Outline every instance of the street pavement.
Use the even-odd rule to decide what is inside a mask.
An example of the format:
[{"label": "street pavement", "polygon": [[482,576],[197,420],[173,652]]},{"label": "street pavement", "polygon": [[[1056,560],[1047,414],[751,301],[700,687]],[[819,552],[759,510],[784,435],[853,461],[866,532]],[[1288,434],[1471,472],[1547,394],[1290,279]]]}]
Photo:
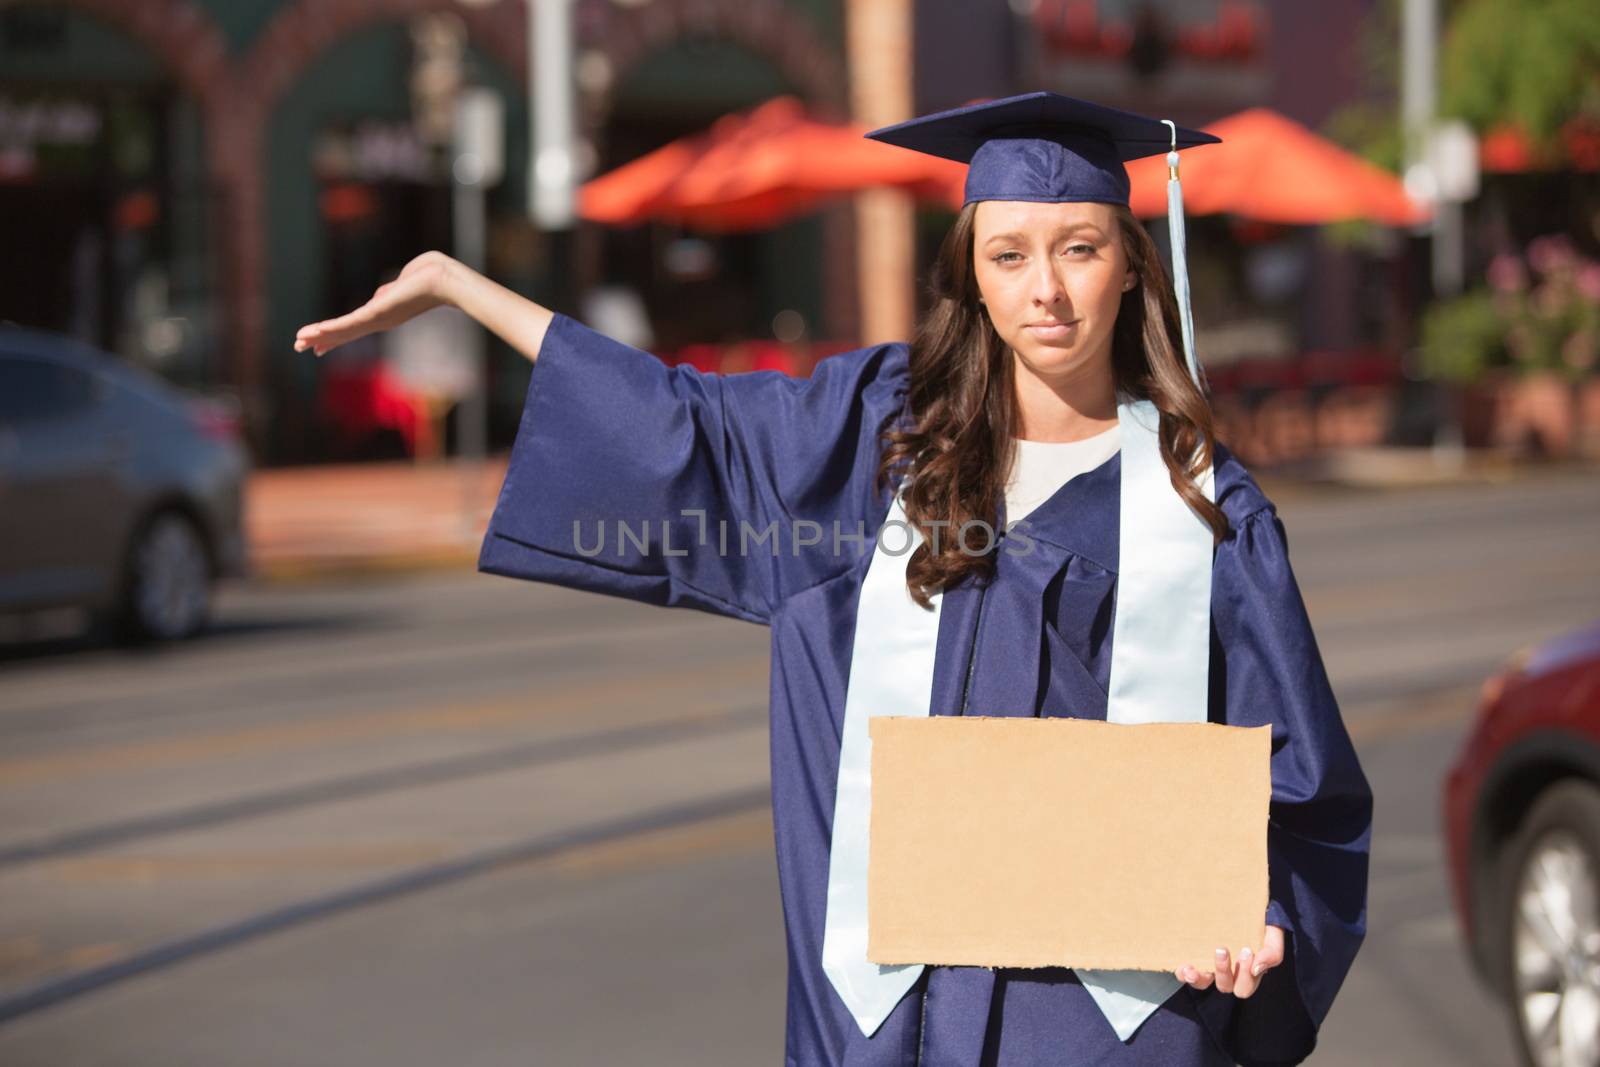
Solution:
[{"label": "street pavement", "polygon": [[[785,952],[767,803],[767,630],[694,612],[671,612],[467,571],[333,583],[232,587],[220,599],[216,632],[186,646],[139,654],[65,639],[0,651],[0,1063],[12,1067],[96,1065],[747,1064],[782,1063]],[[1392,491],[1275,491],[1321,647],[1378,800],[1368,942],[1326,1026],[1315,1064],[1500,1065],[1512,1059],[1503,1015],[1469,975],[1447,900],[1439,826],[1439,783],[1469,722],[1479,684],[1512,650],[1600,616],[1600,482],[1556,471],[1503,484]]]}]

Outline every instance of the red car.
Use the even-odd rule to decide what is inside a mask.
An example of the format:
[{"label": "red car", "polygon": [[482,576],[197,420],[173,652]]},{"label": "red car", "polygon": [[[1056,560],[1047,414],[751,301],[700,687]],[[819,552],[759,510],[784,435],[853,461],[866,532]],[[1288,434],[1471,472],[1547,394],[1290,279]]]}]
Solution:
[{"label": "red car", "polygon": [[1541,1067],[1573,1067],[1600,1064],[1600,628],[1599,624],[1521,654],[1485,684],[1477,721],[1446,781],[1444,792],[1445,829],[1456,908],[1478,973],[1508,1005],[1525,1064]]}]

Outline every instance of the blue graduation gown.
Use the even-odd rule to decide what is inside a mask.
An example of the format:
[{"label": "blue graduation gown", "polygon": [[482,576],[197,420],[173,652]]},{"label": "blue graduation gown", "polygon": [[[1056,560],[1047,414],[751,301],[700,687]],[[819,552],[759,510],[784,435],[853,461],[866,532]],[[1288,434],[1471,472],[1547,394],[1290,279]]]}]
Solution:
[{"label": "blue graduation gown", "polygon": [[[907,415],[908,345],[878,345],[824,359],[807,380],[767,371],[720,376],[672,366],[557,313],[533,369],[509,466],[479,557],[480,571],[731,616],[771,627],[771,773],[775,838],[789,959],[785,1062],[791,1067],[956,1065],[1294,1063],[1305,1057],[1364,935],[1371,795],[1342,723],[1289,561],[1283,525],[1254,480],[1224,447],[1217,447],[1214,490],[1233,528],[1214,554],[1210,710],[1212,721],[1273,727],[1269,922],[1285,928],[1288,958],[1249,1000],[1182,987],[1123,1044],[1070,970],[930,966],[871,1039],[862,1035],[821,968],[832,813],[857,599],[890,496],[873,488],[882,427]],[[932,714],[1039,714],[1105,718],[1118,561],[1120,454],[1069,481],[999,545],[994,579],[969,579],[944,592],[932,692]]]}]

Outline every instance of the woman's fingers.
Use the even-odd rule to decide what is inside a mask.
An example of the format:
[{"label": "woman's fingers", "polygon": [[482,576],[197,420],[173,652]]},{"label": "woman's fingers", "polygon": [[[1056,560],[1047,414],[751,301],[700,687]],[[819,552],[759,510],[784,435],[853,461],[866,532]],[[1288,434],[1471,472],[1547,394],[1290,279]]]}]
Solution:
[{"label": "woman's fingers", "polygon": [[389,328],[411,316],[394,314],[395,292],[385,293],[381,289],[367,303],[347,314],[303,327],[296,335],[295,350],[300,351],[313,346],[319,355],[334,347],[357,339],[370,333]]},{"label": "woman's fingers", "polygon": [[312,347],[319,356],[330,349],[358,338],[372,329],[365,324],[373,318],[367,304],[348,315],[303,326],[296,334],[295,350],[302,351],[308,347]]},{"label": "woman's fingers", "polygon": [[1238,960],[1237,976],[1234,982],[1233,992],[1236,997],[1247,998],[1254,993],[1258,985],[1260,972],[1254,966],[1255,962],[1254,954],[1250,948],[1246,947],[1241,950]]},{"label": "woman's fingers", "polygon": [[1230,954],[1226,948],[1217,948],[1215,955],[1215,985],[1220,992],[1232,994],[1234,986],[1234,967]]},{"label": "woman's fingers", "polygon": [[350,313],[314,324],[312,328],[316,332],[308,339],[322,342],[322,350],[357,339],[366,334],[386,327],[384,319],[389,301],[385,297],[375,295],[370,301]]},{"label": "woman's fingers", "polygon": [[1267,926],[1261,950],[1254,953],[1247,947],[1242,950],[1239,957],[1232,994],[1242,999],[1250,997],[1257,990],[1264,975],[1283,960],[1283,933],[1280,927]]},{"label": "woman's fingers", "polygon": [[1218,948],[1215,953],[1214,972],[1203,972],[1191,965],[1186,965],[1173,972],[1178,980],[1198,990],[1208,989],[1214,984],[1218,991],[1241,998],[1248,998],[1258,989],[1263,975],[1283,961],[1284,934],[1281,928],[1269,925],[1265,929],[1263,944],[1258,952],[1247,946],[1242,949],[1236,962],[1226,948]]},{"label": "woman's fingers", "polygon": [[1251,967],[1258,976],[1281,963],[1283,959],[1284,943],[1284,932],[1279,926],[1267,925],[1261,951],[1257,953]]},{"label": "woman's fingers", "polygon": [[440,304],[439,279],[443,268],[437,260],[418,256],[399,277],[380,286],[365,304],[344,315],[304,326],[297,332],[294,347],[297,352],[311,347],[320,355],[333,348],[372,333],[389,329]]}]

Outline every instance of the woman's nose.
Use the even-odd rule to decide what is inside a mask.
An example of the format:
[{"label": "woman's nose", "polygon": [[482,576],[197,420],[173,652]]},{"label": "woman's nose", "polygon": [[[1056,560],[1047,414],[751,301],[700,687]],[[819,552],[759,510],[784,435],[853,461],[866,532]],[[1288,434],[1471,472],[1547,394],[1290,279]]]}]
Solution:
[{"label": "woman's nose", "polygon": [[1035,302],[1043,307],[1049,307],[1063,302],[1065,298],[1065,287],[1052,262],[1044,261],[1038,270],[1035,281]]}]

